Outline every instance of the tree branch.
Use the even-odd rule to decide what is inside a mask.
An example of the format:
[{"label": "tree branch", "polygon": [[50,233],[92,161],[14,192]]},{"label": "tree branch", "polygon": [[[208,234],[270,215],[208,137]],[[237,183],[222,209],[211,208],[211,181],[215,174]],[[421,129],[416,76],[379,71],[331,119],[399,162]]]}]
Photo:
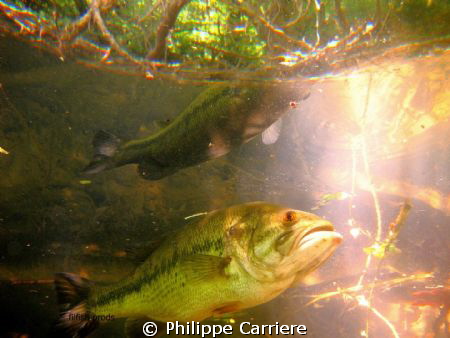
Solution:
[{"label": "tree branch", "polygon": [[160,60],[164,58],[164,54],[166,49],[166,40],[168,35],[170,31],[174,26],[179,13],[182,9],[190,0],[172,0],[168,5],[165,15],[162,20],[157,30],[157,33],[155,47],[146,55],[147,59]]},{"label": "tree branch", "polygon": [[283,30],[272,25],[270,22],[250,8],[245,6],[238,2],[236,2],[237,6],[239,7],[240,11],[251,19],[260,23],[265,29],[286,41],[287,42],[297,46],[306,50],[307,51],[312,51],[313,48],[307,43],[304,41],[296,39],[287,35]]},{"label": "tree branch", "polygon": [[282,26],[285,30],[286,29],[295,25],[304,19],[308,15],[309,7],[310,9],[311,0],[307,0],[307,3],[304,10],[302,6],[302,10],[299,10],[297,17],[287,23]]},{"label": "tree branch", "polygon": [[64,32],[59,40],[59,51],[62,57],[63,53],[64,55],[63,51],[65,48],[65,44],[70,43],[84,31],[88,26],[91,20],[92,16],[92,7],[76,21],[66,26]]},{"label": "tree branch", "polygon": [[145,15],[141,17],[138,21],[138,23],[141,23],[151,16],[156,9],[162,4],[162,0],[158,0],[157,3],[150,7],[148,11],[145,14]]},{"label": "tree branch", "polygon": [[133,57],[119,45],[113,36],[109,31],[106,26],[101,16],[100,11],[100,7],[99,0],[94,0],[91,5],[93,19],[103,36],[108,42],[110,45],[112,50],[116,51],[119,55],[132,62],[133,63],[138,63],[140,62]]},{"label": "tree branch", "polygon": [[341,0],[336,0],[334,1],[335,5],[335,10],[336,12],[339,25],[344,34],[348,34],[349,30],[349,26],[343,10],[341,4]]}]

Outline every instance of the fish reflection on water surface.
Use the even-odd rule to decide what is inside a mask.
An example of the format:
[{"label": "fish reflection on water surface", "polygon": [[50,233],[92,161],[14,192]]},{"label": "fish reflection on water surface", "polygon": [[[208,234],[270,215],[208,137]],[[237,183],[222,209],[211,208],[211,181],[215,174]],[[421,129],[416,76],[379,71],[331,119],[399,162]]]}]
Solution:
[{"label": "fish reflection on water surface", "polygon": [[160,322],[175,321],[200,321],[210,317],[234,312],[268,302],[290,287],[295,285],[324,262],[341,242],[342,238],[334,229],[331,223],[313,214],[262,202],[253,202],[211,212],[198,221],[188,225],[169,238],[129,277],[111,286],[97,286],[78,276],[65,273],[57,274],[55,282],[62,310],[58,328],[73,337],[86,335],[97,327],[98,321],[82,319],[88,316],[105,316],[142,318],[147,317]]},{"label": "fish reflection on water surface", "polygon": [[293,108],[292,103],[307,98],[308,90],[298,82],[282,82],[284,83],[237,86],[216,85],[205,90],[178,116],[167,126],[154,134],[142,139],[133,140],[121,145],[118,138],[106,132],[98,132],[94,139],[94,160],[84,169],[86,174],[98,173],[103,170],[134,163],[138,164],[138,171],[143,178],[151,180],[157,180],[172,174],[181,169],[201,163],[205,161],[225,155],[232,149],[250,140],[257,135],[265,131],[264,142],[269,143],[275,142],[280,131],[280,124],[276,122],[284,112]]}]

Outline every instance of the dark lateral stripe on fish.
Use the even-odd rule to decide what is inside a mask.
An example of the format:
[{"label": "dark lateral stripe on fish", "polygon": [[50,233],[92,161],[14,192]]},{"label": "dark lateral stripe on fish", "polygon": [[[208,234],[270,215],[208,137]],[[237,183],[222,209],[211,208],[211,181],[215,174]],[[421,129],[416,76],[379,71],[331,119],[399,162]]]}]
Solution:
[{"label": "dark lateral stripe on fish", "polygon": [[[193,106],[191,112],[192,116],[201,116],[202,113],[211,110],[211,107],[222,106],[217,101],[223,100],[225,96],[227,98],[231,97],[236,96],[244,89],[236,87],[224,87],[219,90],[215,93],[207,98],[202,100],[202,102]],[[190,119],[185,119],[183,128],[179,130],[190,130],[195,129],[198,122],[194,117]],[[249,92],[247,99],[250,100],[255,100],[254,92]]]},{"label": "dark lateral stripe on fish", "polygon": [[189,250],[176,250],[170,260],[166,260],[156,267],[151,273],[129,283],[129,284],[100,296],[94,303],[90,304],[90,306],[100,306],[105,305],[111,302],[117,301],[135,292],[139,292],[143,287],[150,284],[163,275],[170,273],[180,260],[180,258],[195,254],[207,253],[213,248],[220,256],[222,253],[224,243],[222,238],[219,238],[213,241],[205,241],[205,242],[193,245]]},{"label": "dark lateral stripe on fish", "polygon": [[[202,111],[206,111],[217,104],[217,101],[221,99],[227,95],[223,94],[228,91],[236,90],[236,88],[223,87],[212,95],[208,95],[200,104],[195,104],[192,108],[191,114],[194,113],[194,115],[200,114]],[[188,119],[183,121],[184,124],[180,130],[183,130],[195,127],[196,123],[195,119]],[[129,141],[126,147],[130,150],[137,147],[137,148],[141,147],[141,140]],[[160,131],[150,136],[155,136],[164,130],[164,127]],[[162,167],[164,163],[160,163]],[[157,160],[152,158],[155,162]],[[177,117],[175,120],[179,120]]]}]

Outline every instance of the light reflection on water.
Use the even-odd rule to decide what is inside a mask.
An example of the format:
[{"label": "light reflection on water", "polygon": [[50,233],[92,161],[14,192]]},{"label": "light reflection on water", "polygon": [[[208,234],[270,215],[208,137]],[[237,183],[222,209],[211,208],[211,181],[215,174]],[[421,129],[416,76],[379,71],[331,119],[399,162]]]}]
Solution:
[{"label": "light reflection on water", "polygon": [[[445,310],[440,310],[439,305],[446,304],[445,296],[448,292],[449,241],[450,185],[448,173],[450,168],[448,136],[450,131],[448,103],[450,98],[448,74],[449,52],[439,57],[426,57],[414,60],[393,60],[350,72],[347,76],[329,77],[318,82],[312,89],[309,99],[295,112],[285,118],[283,136],[273,151],[276,161],[272,161],[268,173],[276,177],[291,174],[291,185],[299,187],[306,179],[308,183],[304,190],[319,203],[300,199],[305,208],[318,207],[317,213],[331,220],[344,236],[344,243],[328,264],[313,276],[314,282],[348,276],[355,277],[323,291],[336,292],[338,287],[349,290],[336,293],[340,300],[319,301],[319,305],[341,311],[341,319],[349,328],[346,334],[354,335],[418,337],[437,333],[444,334]],[[386,246],[404,204],[411,203],[412,207],[391,246]],[[428,297],[445,297],[442,301],[423,301],[419,307],[417,298],[425,288],[433,288]],[[355,311],[365,313],[359,319],[360,327],[351,331]],[[288,193],[279,197],[279,202],[286,203],[296,201]],[[386,271],[394,271],[400,275],[386,277]],[[380,280],[392,284],[388,287],[375,283]],[[265,190],[270,197],[275,183]],[[291,312],[295,302],[289,302]],[[283,185],[286,190],[290,183]]]}]

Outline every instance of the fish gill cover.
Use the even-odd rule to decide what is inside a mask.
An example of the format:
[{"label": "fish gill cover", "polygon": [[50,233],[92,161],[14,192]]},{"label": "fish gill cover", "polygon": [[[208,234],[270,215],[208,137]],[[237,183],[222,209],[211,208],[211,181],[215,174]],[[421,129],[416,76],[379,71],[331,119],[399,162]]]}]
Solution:
[{"label": "fish gill cover", "polygon": [[369,1],[337,0],[331,1],[273,0],[267,1],[245,0],[197,0],[193,1],[185,0],[73,0],[31,1],[0,0],[0,31],[25,40],[33,45],[53,52],[63,60],[72,59],[90,66],[109,68],[117,71],[143,76],[149,79],[166,78],[178,81],[202,82],[235,79],[268,79],[301,75],[319,75],[340,70],[385,53],[405,55],[448,46],[450,39],[450,5],[447,0]]}]

